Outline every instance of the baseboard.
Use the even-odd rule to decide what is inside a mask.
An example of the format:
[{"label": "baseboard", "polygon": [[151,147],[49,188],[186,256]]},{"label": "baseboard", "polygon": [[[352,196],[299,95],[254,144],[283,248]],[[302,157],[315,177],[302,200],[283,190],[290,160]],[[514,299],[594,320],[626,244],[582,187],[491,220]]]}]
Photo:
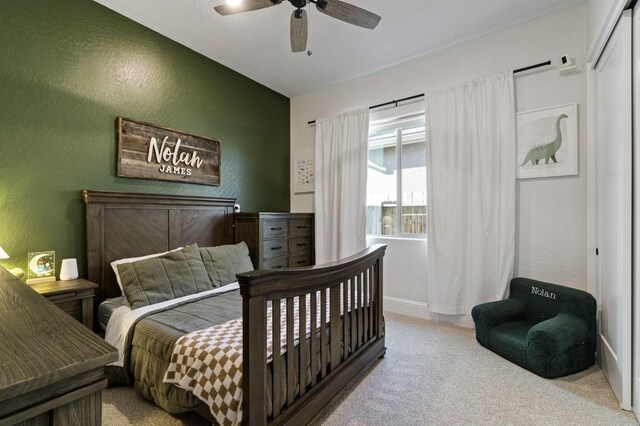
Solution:
[{"label": "baseboard", "polygon": [[424,302],[420,302],[397,298],[389,296],[384,296],[384,311],[400,314],[423,319],[431,319],[431,315],[429,309],[429,304]]}]

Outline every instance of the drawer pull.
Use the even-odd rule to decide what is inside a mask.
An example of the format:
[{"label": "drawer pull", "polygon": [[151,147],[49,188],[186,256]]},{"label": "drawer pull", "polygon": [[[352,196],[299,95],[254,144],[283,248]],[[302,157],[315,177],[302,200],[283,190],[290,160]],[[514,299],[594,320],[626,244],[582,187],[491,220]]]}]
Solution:
[{"label": "drawer pull", "polygon": [[309,227],[305,226],[298,226],[295,228],[300,229],[306,229]]},{"label": "drawer pull", "polygon": [[277,250],[281,250],[282,248],[282,246],[277,246],[279,247],[272,247],[269,249],[273,251]]},{"label": "drawer pull", "polygon": [[299,261],[295,262],[298,264],[303,264],[307,262],[304,260]]},{"label": "drawer pull", "polygon": [[273,266],[272,269],[280,269],[284,267],[280,265],[278,266]]},{"label": "drawer pull", "polygon": [[283,230],[282,229],[282,227],[273,227],[271,228],[270,229],[270,230],[275,231]]},{"label": "drawer pull", "polygon": [[298,243],[297,246],[299,247],[303,247],[307,245],[307,243]]}]

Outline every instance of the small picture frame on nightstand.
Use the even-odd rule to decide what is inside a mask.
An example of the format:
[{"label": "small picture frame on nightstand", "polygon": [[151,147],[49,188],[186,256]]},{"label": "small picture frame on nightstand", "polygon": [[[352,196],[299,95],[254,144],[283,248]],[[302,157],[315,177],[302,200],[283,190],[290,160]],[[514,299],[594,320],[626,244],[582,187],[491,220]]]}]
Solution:
[{"label": "small picture frame on nightstand", "polygon": [[28,253],[28,275],[27,284],[31,285],[44,282],[56,281],[55,268],[55,251],[46,251],[42,252],[36,252]]}]

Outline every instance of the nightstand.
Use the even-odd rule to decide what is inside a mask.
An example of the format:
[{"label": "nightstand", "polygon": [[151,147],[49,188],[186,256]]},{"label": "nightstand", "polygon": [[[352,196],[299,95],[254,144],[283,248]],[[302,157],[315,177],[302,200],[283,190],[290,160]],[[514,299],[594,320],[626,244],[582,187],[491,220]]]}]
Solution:
[{"label": "nightstand", "polygon": [[82,279],[76,279],[76,280],[48,282],[36,284],[30,287],[53,303],[61,309],[82,323],[91,330],[93,330],[93,313],[94,289],[98,287],[95,283]]}]

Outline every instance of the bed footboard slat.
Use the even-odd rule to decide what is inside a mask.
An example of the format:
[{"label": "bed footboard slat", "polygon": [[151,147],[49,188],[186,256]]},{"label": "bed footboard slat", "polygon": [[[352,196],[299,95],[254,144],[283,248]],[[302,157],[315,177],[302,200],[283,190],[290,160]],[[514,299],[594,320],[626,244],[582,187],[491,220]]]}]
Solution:
[{"label": "bed footboard slat", "polygon": [[327,372],[327,367],[329,363],[327,345],[327,289],[323,289],[321,292],[321,306],[320,310],[321,314],[321,369],[320,371],[322,380],[326,376]]},{"label": "bed footboard slat", "polygon": [[364,291],[363,298],[363,313],[364,321],[363,330],[364,340],[368,341],[370,337],[369,330],[369,293],[368,289],[369,285],[368,270],[363,273],[363,287]]},{"label": "bed footboard slat", "polygon": [[306,392],[306,371],[307,359],[306,352],[307,347],[306,342],[306,322],[307,318],[306,307],[306,296],[299,296],[299,337],[300,335],[299,344],[299,395],[301,398]]},{"label": "bed footboard slat", "polygon": [[348,280],[342,284],[342,312],[344,313],[342,322],[343,326],[342,336],[343,352],[343,357],[346,359],[349,355],[350,351],[349,350],[350,343],[349,339],[349,335],[350,319],[348,314],[349,310],[349,282]]},{"label": "bed footboard slat", "polygon": [[362,311],[361,296],[360,281],[361,283],[360,274],[355,277],[355,306],[356,328],[356,333],[355,340],[356,342],[355,347],[360,349],[361,343],[361,336],[360,338],[362,328],[361,323]]},{"label": "bed footboard slat", "polygon": [[364,279],[364,274],[359,274],[358,277],[357,291],[358,295],[358,347],[360,347],[367,341],[366,337],[364,333],[364,309],[365,303],[363,295]]},{"label": "bed footboard slat", "polygon": [[340,301],[340,285],[336,285],[330,288],[330,337],[329,335],[330,342],[330,370],[333,371],[341,364],[341,354],[340,327],[341,323],[340,318],[341,314]]},{"label": "bed footboard slat", "polygon": [[369,330],[369,338],[372,338],[376,333],[374,304],[373,298],[375,297],[373,286],[373,278],[371,275],[371,270],[369,269],[364,273],[367,274],[367,282],[369,285],[369,323],[371,326]]},{"label": "bed footboard slat", "polygon": [[371,338],[372,334],[371,330],[373,325],[371,319],[371,300],[372,296],[371,287],[371,278],[369,269],[367,269],[364,274],[365,280],[365,291],[366,295],[365,299],[365,312],[366,334],[366,339],[368,340]]},{"label": "bed footboard slat", "polygon": [[280,339],[281,331],[281,299],[272,301],[272,361],[273,365],[272,378],[273,417],[275,418],[280,414],[282,403],[281,394],[282,396],[282,385],[281,380],[282,376],[281,355],[281,343]]},{"label": "bed footboard slat", "polygon": [[286,315],[286,334],[287,356],[286,355],[287,363],[287,406],[289,407],[293,404],[295,393],[295,372],[294,341],[294,299],[290,297],[287,298]]},{"label": "bed footboard slat", "polygon": [[372,267],[368,269],[368,273],[370,282],[370,301],[369,312],[370,334],[370,339],[374,336],[376,332],[376,327],[374,319],[374,315],[375,313],[374,308],[374,304],[375,290],[374,292],[375,282],[374,283],[375,278],[373,269],[373,265]]},{"label": "bed footboard slat", "polygon": [[311,292],[310,301],[310,348],[311,352],[310,357],[311,377],[311,381],[310,385],[313,386],[317,383],[317,377],[318,367],[317,363],[318,355],[318,344],[317,342],[318,338],[317,334],[318,330],[317,325],[317,311],[318,307],[317,300],[317,292]]},{"label": "bed footboard slat", "polygon": [[357,304],[358,310],[358,347],[361,347],[366,341],[364,337],[364,305],[362,302],[362,282],[360,281],[360,277],[357,277],[356,282],[356,292],[358,295],[358,300]]},{"label": "bed footboard slat", "polygon": [[350,341],[351,352],[355,352],[357,345],[357,315],[356,308],[357,296],[355,291],[357,284],[357,276],[350,280],[350,289],[351,297],[350,303],[351,307],[350,310],[351,334],[351,343]]}]

